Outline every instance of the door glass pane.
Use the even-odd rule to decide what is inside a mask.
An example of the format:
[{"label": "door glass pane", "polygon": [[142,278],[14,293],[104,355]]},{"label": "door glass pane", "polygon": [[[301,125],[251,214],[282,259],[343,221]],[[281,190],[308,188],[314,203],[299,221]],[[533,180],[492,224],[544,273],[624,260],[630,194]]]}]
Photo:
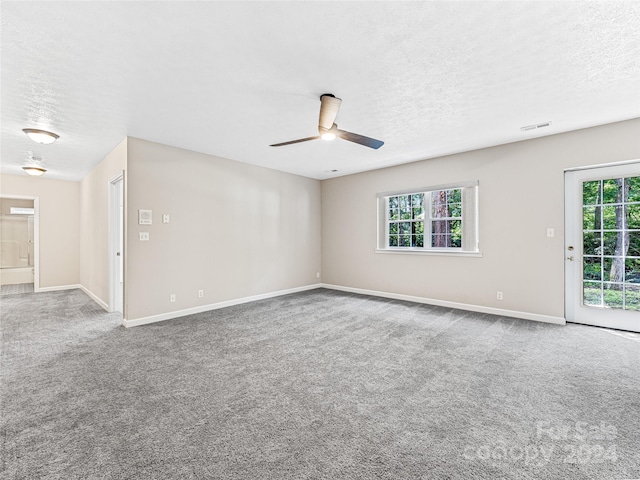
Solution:
[{"label": "door glass pane", "polygon": [[625,305],[627,310],[631,310],[640,311],[640,285],[635,285],[625,284]]},{"label": "door glass pane", "polygon": [[601,183],[598,179],[595,181],[583,182],[583,205],[595,205],[601,203],[600,198],[601,198],[600,191],[600,187]]},{"label": "door glass pane", "polygon": [[629,234],[629,245],[627,253],[628,256],[636,256],[640,257],[640,231],[630,231]]},{"label": "door glass pane", "polygon": [[589,306],[602,306],[602,284],[599,282],[588,282],[584,281],[583,284],[583,301],[584,305]]},{"label": "door glass pane", "polygon": [[623,309],[624,307],[623,292],[624,288],[622,283],[604,283],[604,306],[611,308]]},{"label": "door glass pane", "polygon": [[618,187],[616,179],[603,180],[603,202],[601,203],[607,204],[616,203],[618,195]]},{"label": "door glass pane", "polygon": [[640,284],[640,258],[627,258],[625,264],[625,283],[634,284]]},{"label": "door glass pane", "polygon": [[627,219],[627,228],[632,229],[640,229],[640,204],[632,204],[630,205],[626,205]]},{"label": "door glass pane", "polygon": [[612,205],[610,206],[604,206],[602,209],[603,229],[616,229],[617,211],[619,209]]},{"label": "door glass pane", "polygon": [[585,257],[583,263],[583,280],[601,280],[602,278],[601,274],[602,266],[602,257]]},{"label": "door glass pane", "polygon": [[600,232],[585,232],[583,240],[583,255],[602,255],[601,236]]},{"label": "door glass pane", "polygon": [[618,232],[613,231],[611,232],[604,232],[603,235],[604,242],[602,254],[607,255],[613,256],[615,254],[618,238]]},{"label": "door glass pane", "polygon": [[640,308],[640,177],[626,177],[584,182],[582,186],[583,196],[583,304],[589,306],[601,306],[609,308],[635,310]]},{"label": "door glass pane", "polygon": [[625,266],[624,257],[605,257],[603,260],[603,277],[604,281],[614,282],[619,283],[624,281],[624,270]]},{"label": "door glass pane", "polygon": [[583,230],[601,230],[601,207],[592,206],[588,206],[584,207],[583,218]]},{"label": "door glass pane", "polygon": [[640,177],[625,178],[625,187],[629,189],[628,196],[628,202],[640,202]]}]

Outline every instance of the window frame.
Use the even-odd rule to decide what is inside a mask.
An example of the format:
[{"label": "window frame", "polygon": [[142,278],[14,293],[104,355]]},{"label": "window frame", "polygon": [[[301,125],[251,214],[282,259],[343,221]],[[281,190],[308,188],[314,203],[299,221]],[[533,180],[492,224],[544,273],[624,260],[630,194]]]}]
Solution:
[{"label": "window frame", "polygon": [[[376,253],[435,255],[482,256],[479,246],[478,197],[479,181],[468,181],[449,184],[376,193],[377,203],[377,238]],[[423,193],[424,227],[423,247],[415,247],[389,246],[389,224],[394,221],[389,219],[389,198],[396,196],[414,195]],[[432,222],[439,219],[432,219],[432,191],[461,189],[461,201],[462,215],[451,219],[461,221],[462,239],[460,247],[432,247]],[[448,220],[448,217],[441,220]]]}]

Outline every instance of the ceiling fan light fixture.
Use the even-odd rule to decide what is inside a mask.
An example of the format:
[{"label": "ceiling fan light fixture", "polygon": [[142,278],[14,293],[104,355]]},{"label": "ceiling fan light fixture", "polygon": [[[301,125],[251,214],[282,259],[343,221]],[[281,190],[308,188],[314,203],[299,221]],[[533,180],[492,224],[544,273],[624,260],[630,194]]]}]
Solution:
[{"label": "ceiling fan light fixture", "polygon": [[332,141],[336,139],[338,131],[337,126],[334,122],[329,130],[321,125],[319,125],[318,129],[320,136],[321,139],[327,141]]},{"label": "ceiling fan light fixture", "polygon": [[43,144],[50,144],[55,142],[60,136],[52,132],[47,131],[38,129],[33,129],[29,128],[27,129],[23,129],[23,131],[29,138],[38,143]]},{"label": "ceiling fan light fixture", "polygon": [[332,132],[326,132],[321,135],[322,140],[328,141],[332,141],[335,140],[336,136],[336,134]]},{"label": "ceiling fan light fixture", "polygon": [[40,176],[44,174],[47,170],[43,168],[34,166],[26,166],[21,168],[29,175],[34,176]]}]

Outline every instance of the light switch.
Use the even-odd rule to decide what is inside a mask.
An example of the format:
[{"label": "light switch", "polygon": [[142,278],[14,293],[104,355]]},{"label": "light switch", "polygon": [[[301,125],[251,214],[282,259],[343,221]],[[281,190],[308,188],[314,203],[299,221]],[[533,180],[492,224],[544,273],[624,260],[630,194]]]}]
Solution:
[{"label": "light switch", "polygon": [[165,224],[171,223],[170,222],[170,218],[169,214],[163,214],[162,218],[162,222]]},{"label": "light switch", "polygon": [[142,241],[148,241],[150,240],[150,236],[149,232],[139,232],[139,240]]},{"label": "light switch", "polygon": [[555,234],[554,229],[555,228],[547,228],[547,237],[550,238],[554,237]]}]

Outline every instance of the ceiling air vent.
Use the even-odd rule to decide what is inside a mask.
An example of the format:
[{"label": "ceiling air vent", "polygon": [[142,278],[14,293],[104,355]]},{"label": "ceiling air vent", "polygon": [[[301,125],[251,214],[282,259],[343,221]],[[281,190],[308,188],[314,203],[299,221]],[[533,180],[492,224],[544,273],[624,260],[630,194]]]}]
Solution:
[{"label": "ceiling air vent", "polygon": [[521,127],[521,131],[528,131],[535,130],[541,128],[550,126],[552,122],[548,120],[548,122],[541,123],[527,126]]}]

